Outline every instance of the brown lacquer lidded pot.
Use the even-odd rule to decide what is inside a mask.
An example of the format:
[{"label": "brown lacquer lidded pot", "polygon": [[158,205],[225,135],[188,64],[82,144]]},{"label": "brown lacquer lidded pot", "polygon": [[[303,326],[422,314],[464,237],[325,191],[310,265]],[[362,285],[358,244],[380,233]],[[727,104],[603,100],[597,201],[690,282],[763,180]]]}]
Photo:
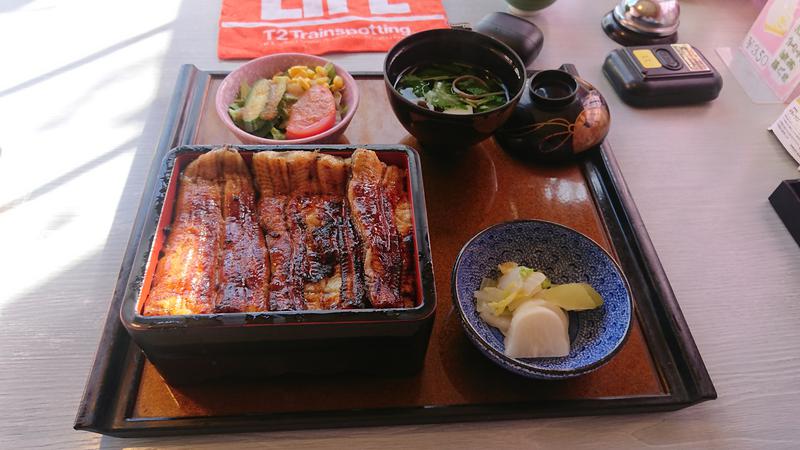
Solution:
[{"label": "brown lacquer lidded pot", "polygon": [[496,132],[496,137],[505,150],[521,158],[552,162],[567,161],[575,155],[598,145],[607,135],[610,125],[610,113],[605,100],[598,90],[588,82],[563,70],[544,70],[535,74],[514,110],[510,119]]}]

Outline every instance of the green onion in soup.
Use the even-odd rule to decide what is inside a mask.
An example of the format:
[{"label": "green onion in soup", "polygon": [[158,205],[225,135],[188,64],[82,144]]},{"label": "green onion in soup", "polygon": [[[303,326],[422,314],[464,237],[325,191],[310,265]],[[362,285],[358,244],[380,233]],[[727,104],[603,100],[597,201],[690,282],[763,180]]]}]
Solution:
[{"label": "green onion in soup", "polygon": [[434,111],[455,114],[473,114],[492,110],[505,104],[508,100],[507,89],[498,77],[490,72],[472,65],[460,63],[428,63],[413,66],[400,75],[394,87],[404,97],[414,103]]}]

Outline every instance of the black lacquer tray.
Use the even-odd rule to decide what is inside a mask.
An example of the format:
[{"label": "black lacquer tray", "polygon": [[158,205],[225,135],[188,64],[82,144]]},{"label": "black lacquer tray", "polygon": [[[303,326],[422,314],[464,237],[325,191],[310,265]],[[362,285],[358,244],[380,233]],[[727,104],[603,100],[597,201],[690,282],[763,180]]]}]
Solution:
[{"label": "black lacquer tray", "polygon": [[[421,152],[438,306],[426,361],[420,374],[405,378],[299,377],[283,383],[278,392],[268,380],[211,384],[182,388],[167,385],[134,344],[119,320],[119,311],[152,196],[157,188],[160,164],[169,150],[182,145],[238,143],[213,114],[213,96],[225,73],[201,71],[189,64],[182,68],[160,140],[154,154],[140,210],[131,233],[97,353],[75,421],[75,429],[119,436],[142,436],[488,420],[561,416],[614,414],[674,410],[716,397],[716,392],[608,144],[589,151],[575,164],[563,167],[532,167],[509,158],[491,138],[477,145],[456,162],[444,163]],[[580,230],[597,241],[614,255],[629,280],[635,303],[634,327],[624,349],[608,364],[595,372],[573,379],[555,382],[529,380],[510,374],[488,362],[469,344],[451,307],[449,277],[457,249],[473,234],[491,223],[525,217],[553,220]],[[391,114],[380,73],[355,73],[363,101],[342,143],[417,145]],[[527,181],[523,183],[505,183],[509,179]]]}]

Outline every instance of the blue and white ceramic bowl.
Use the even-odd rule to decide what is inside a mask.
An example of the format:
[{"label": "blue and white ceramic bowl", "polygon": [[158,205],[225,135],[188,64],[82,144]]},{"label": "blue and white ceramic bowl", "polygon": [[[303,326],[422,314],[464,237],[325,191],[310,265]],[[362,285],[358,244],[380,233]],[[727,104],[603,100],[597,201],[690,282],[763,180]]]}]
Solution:
[{"label": "blue and white ceramic bowl", "polygon": [[[477,348],[491,360],[505,369],[526,377],[541,379],[560,379],[578,376],[596,369],[606,362],[621,348],[629,333],[633,306],[628,285],[620,269],[608,253],[588,237],[570,228],[551,222],[536,220],[520,220],[497,224],[482,231],[465,244],[457,258],[452,275],[453,300],[459,312],[467,335]],[[599,292],[605,304],[593,310],[569,313],[570,354],[565,357],[511,359],[504,355],[504,336],[499,330],[485,323],[476,310],[474,291],[478,290],[484,277],[499,277],[498,264],[510,260],[542,271],[555,283],[586,282]]]}]

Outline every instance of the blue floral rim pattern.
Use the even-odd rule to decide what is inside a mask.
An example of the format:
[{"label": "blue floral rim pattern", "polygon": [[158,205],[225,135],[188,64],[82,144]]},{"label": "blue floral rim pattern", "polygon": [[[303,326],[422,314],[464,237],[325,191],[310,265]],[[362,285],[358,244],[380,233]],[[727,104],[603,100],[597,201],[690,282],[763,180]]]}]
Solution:
[{"label": "blue floral rim pattern", "polygon": [[[460,314],[465,331],[475,346],[492,361],[506,369],[523,376],[541,379],[557,379],[573,377],[592,371],[606,362],[621,348],[629,333],[633,306],[627,282],[621,270],[610,255],[594,241],[579,232],[559,224],[538,220],[520,220],[497,224],[482,231],[465,244],[458,256],[452,274],[453,301]],[[476,310],[474,291],[478,290],[484,277],[495,278],[500,275],[496,265],[506,261],[512,261],[542,271],[555,283],[586,282],[596,289],[604,299],[604,305],[593,310],[569,313],[571,349],[568,356],[555,358],[533,358],[515,359],[504,355],[504,336],[499,330],[485,323]]]}]

